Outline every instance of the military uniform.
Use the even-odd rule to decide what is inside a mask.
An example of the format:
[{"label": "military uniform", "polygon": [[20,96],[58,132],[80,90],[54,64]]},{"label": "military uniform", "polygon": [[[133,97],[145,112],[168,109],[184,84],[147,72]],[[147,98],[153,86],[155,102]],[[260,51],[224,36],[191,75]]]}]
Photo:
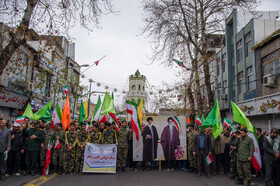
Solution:
[{"label": "military uniform", "polygon": [[253,140],[248,136],[243,137],[245,138],[241,137],[237,142],[238,151],[237,154],[237,171],[239,179],[243,179],[243,180],[246,186],[247,184],[247,182],[251,180],[251,163],[248,159],[249,157],[252,158],[254,153],[254,145]]},{"label": "military uniform", "polygon": [[193,130],[191,133],[191,131],[187,134],[188,148],[188,152],[189,166],[194,169],[198,168],[197,167],[196,157],[194,156],[193,155],[194,144],[195,136],[198,134],[197,131]]},{"label": "military uniform", "polygon": [[[60,171],[63,165],[63,153],[65,146],[65,132],[62,130],[59,131],[61,132],[56,131],[54,132],[53,137],[52,143],[54,150],[53,149],[52,161],[53,165],[57,166],[55,167],[59,166]],[[57,138],[55,137],[59,137],[59,141],[60,145],[59,149],[55,149],[55,145]],[[59,163],[57,160],[59,157]]]},{"label": "military uniform", "polygon": [[118,149],[117,154],[118,155],[117,160],[117,167],[121,167],[124,168],[126,164],[126,160],[128,151],[127,146],[128,148],[128,142],[130,138],[131,140],[131,134],[127,128],[123,128],[121,127],[117,132],[118,145]]},{"label": "military uniform", "polygon": [[116,131],[113,129],[112,128],[109,132],[106,128],[103,132],[102,143],[105,144],[115,144],[117,142],[117,138]]},{"label": "military uniform", "polygon": [[89,142],[90,138],[89,133],[88,131],[84,131],[80,130],[77,135],[77,150],[76,154],[77,152],[76,167],[76,172],[78,172],[79,168],[81,173],[82,171],[84,159],[84,150],[81,150],[80,146],[81,144],[84,148],[87,142]]},{"label": "military uniform", "polygon": [[[23,136],[28,138],[26,150],[26,166],[27,170],[26,172],[27,174],[30,173],[33,175],[35,174],[36,170],[36,164],[38,161],[39,153],[41,149],[41,143],[45,142],[44,141],[45,136],[43,130],[38,128],[29,128],[28,130],[24,129],[23,128],[22,134],[23,132]],[[37,136],[36,137],[35,139],[31,139],[29,138],[33,135]]]},{"label": "military uniform", "polygon": [[44,131],[45,139],[44,138],[43,148],[41,148],[40,155],[40,166],[43,167],[44,167],[45,162],[46,158],[46,155],[49,141],[54,133],[54,130],[52,129],[48,129],[44,128],[43,131]]},{"label": "military uniform", "polygon": [[102,142],[102,133],[98,131],[96,132],[92,131],[90,134],[90,143],[101,144]]},{"label": "military uniform", "polygon": [[[237,151],[239,150],[235,149],[237,150],[231,150],[230,153],[230,173],[232,177],[236,177],[237,175]],[[238,140],[235,136],[233,139],[232,137],[231,146],[232,147],[236,147],[237,143],[237,139]]]},{"label": "military uniform", "polygon": [[[75,158],[75,149],[77,141],[77,132],[75,131],[70,131],[70,130],[65,133],[65,146],[63,155],[64,155],[63,161],[64,167],[65,172],[72,172],[73,168],[74,168]],[[68,147],[69,146],[74,147],[69,151],[67,151]]]}]

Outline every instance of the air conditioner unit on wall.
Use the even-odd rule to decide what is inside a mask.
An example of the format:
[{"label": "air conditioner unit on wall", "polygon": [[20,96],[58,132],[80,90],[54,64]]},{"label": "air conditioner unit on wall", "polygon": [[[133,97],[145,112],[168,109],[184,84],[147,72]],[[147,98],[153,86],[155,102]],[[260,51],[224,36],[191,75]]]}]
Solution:
[{"label": "air conditioner unit on wall", "polygon": [[30,82],[26,85],[28,85],[28,91],[33,92],[34,90],[34,83]]},{"label": "air conditioner unit on wall", "polygon": [[272,88],[276,87],[275,78],[276,77],[272,74],[269,74],[263,77],[263,85],[266,87],[272,87]]}]

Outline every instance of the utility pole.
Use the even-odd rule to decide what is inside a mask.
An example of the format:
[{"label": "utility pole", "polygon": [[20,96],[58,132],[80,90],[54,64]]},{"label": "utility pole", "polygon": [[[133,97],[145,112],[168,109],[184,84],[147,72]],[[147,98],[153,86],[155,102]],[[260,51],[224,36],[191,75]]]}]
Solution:
[{"label": "utility pole", "polygon": [[91,78],[89,81],[90,83],[89,92],[88,105],[88,109],[87,107],[88,111],[88,118],[89,116],[90,105],[91,101],[90,103],[91,91],[91,83],[94,82]]}]

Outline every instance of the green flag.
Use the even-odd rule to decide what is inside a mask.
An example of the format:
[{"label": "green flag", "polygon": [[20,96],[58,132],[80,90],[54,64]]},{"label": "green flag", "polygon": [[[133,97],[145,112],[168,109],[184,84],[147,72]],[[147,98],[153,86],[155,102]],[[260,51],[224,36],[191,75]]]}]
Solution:
[{"label": "green flag", "polygon": [[249,131],[253,133],[254,131],[253,127],[249,120],[245,115],[241,109],[232,101],[231,100],[232,109],[233,113],[234,121],[236,121],[236,122],[246,126]]},{"label": "green flag", "polygon": [[203,130],[208,127],[213,126],[213,134],[215,139],[221,134],[223,130],[223,126],[222,125],[220,113],[218,99],[217,99],[213,108],[202,124],[201,126],[201,130]]},{"label": "green flag", "polygon": [[106,115],[108,113],[117,113],[115,112],[113,106],[114,108],[114,103],[112,102],[114,102],[112,98],[110,96],[108,92],[106,92],[103,102],[102,109],[101,107],[102,113],[99,115]]},{"label": "green flag", "polygon": [[205,118],[203,113],[202,115],[202,119],[201,117],[202,122],[204,122]]},{"label": "green flag", "polygon": [[29,117],[30,119],[33,118],[33,113],[32,108],[29,102],[25,110],[25,111],[22,116]]},{"label": "green flag", "polygon": [[45,114],[40,117],[40,119],[44,119],[46,121],[51,121],[52,119],[52,117],[51,112],[49,108],[47,108]]},{"label": "green flag", "polygon": [[86,114],[85,111],[83,101],[81,100],[80,110],[79,117],[79,124],[81,124],[84,120]]},{"label": "green flag", "polygon": [[46,114],[47,110],[50,110],[51,108],[51,101],[50,101],[45,105],[47,106],[45,106],[38,111],[32,116],[34,117],[30,119],[37,120],[41,119],[42,116]]}]

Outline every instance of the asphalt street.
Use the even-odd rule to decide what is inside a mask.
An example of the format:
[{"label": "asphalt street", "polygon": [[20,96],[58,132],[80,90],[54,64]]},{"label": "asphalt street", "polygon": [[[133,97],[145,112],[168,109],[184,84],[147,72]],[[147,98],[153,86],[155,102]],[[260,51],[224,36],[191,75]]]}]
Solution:
[{"label": "asphalt street", "polygon": [[[214,176],[210,179],[204,174],[200,177],[198,177],[192,173],[188,173],[184,171],[178,171],[170,172],[154,170],[147,172],[141,170],[137,171],[129,170],[125,172],[120,172],[116,174],[82,174],[59,176],[61,175],[38,176],[25,176],[15,177],[13,176],[8,178],[4,181],[0,182],[0,185],[14,186],[25,185],[30,185],[37,186],[41,185],[46,186],[78,186],[88,185],[111,186],[176,186],[180,185],[215,186],[231,186],[236,185],[234,180],[230,180],[228,176],[222,174]],[[252,185],[257,186],[264,186],[264,178],[253,178]]]}]

